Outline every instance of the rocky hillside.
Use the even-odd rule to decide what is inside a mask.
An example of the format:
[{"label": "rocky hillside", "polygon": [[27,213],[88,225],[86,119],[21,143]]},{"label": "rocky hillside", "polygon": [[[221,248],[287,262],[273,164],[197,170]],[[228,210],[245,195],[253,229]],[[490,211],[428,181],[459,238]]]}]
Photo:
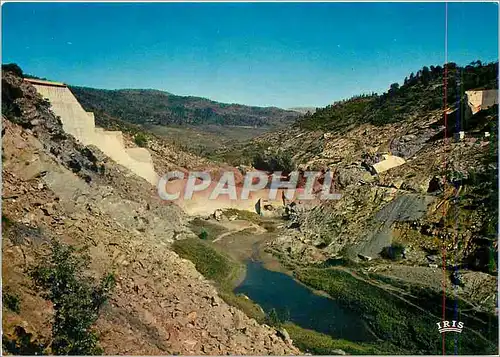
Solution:
[{"label": "rocky hillside", "polygon": [[[382,95],[361,96],[318,110],[313,114],[302,117],[292,129],[268,133],[239,148],[224,152],[221,156],[255,163],[254,147],[261,148],[269,158],[290,158],[288,165],[304,170],[329,170],[334,174],[337,191],[343,195],[338,201],[326,201],[319,207],[298,207],[287,234],[275,241],[272,250],[291,264],[312,264],[345,259],[357,261],[370,260],[369,265],[392,265],[396,259],[401,269],[422,266],[437,292],[441,288],[438,270],[433,269],[442,265],[440,255],[444,248],[451,284],[453,266],[463,270],[463,280],[481,281],[490,288],[478,293],[469,285],[458,289],[467,296],[475,296],[479,308],[492,312],[495,308],[495,287],[497,267],[498,165],[498,144],[497,139],[498,105],[465,119],[466,99],[461,90],[489,88],[497,88],[496,80],[498,63],[483,65],[477,62],[462,69],[452,64],[447,67],[448,84],[447,127],[442,109],[444,68],[438,66],[424,69],[406,79],[403,86],[392,85],[390,90]],[[384,160],[383,154],[403,158],[404,164],[381,173],[374,171],[374,164]],[[452,138],[458,126],[466,133],[460,141]],[[402,261],[399,253],[395,259],[392,253],[404,249],[406,253]],[[414,282],[410,268],[403,276]]]},{"label": "rocky hillside", "polygon": [[298,112],[271,107],[255,107],[236,104],[225,104],[198,97],[179,96],[167,92],[156,90],[127,89],[121,90],[104,90],[72,86],[71,90],[86,110],[95,112],[97,120],[107,114],[135,124],[169,125],[183,125],[187,124],[194,125],[212,124],[233,126],[279,127],[291,123],[299,116]]},{"label": "rocky hillside", "polygon": [[[273,150],[289,153],[297,166],[303,169],[313,169],[328,168],[336,173],[338,188],[343,191],[352,189],[364,191],[383,190],[396,191],[393,196],[397,197],[401,193],[431,194],[445,199],[444,186],[461,190],[467,186],[467,193],[460,192],[464,200],[472,199],[471,190],[479,189],[478,185],[490,185],[488,200],[492,199],[496,187],[495,183],[497,150],[496,133],[498,118],[497,106],[465,119],[466,98],[462,95],[452,94],[448,103],[447,130],[445,128],[442,110],[437,103],[436,82],[442,80],[442,76],[425,83],[409,83],[397,90],[390,91],[380,96],[360,97],[319,110],[311,116],[300,119],[295,129],[266,134],[254,141]],[[469,75],[464,78],[459,70],[449,71],[448,78],[450,83],[457,80],[456,76],[462,76],[465,89],[472,89],[467,77],[478,78],[474,88],[489,88],[494,87],[498,63],[464,69]],[[383,159],[381,155],[388,153],[403,158],[406,164],[379,174],[374,174],[370,166]],[[465,139],[458,141],[452,139],[457,126],[465,131]],[[379,118],[380,111],[389,111],[390,116],[383,120]],[[344,198],[360,200],[360,195],[353,193]],[[436,177],[446,178],[446,182],[436,183]],[[484,209],[494,209],[493,202],[488,201],[489,206]],[[495,217],[494,212],[489,212],[491,218]],[[485,137],[485,132],[491,133],[489,137]],[[418,100],[427,97],[428,101]],[[407,100],[410,96],[416,100]]]},{"label": "rocky hillside", "polygon": [[[498,104],[473,115],[467,112],[467,101],[462,89],[498,88],[496,81],[498,64],[475,64],[462,69],[451,65],[447,74],[449,87],[446,117],[443,113],[443,69],[423,70],[407,79],[401,88],[394,84],[386,94],[362,96],[321,109],[300,119],[293,129],[268,133],[235,150],[224,152],[220,156],[256,163],[253,147],[263,151],[269,168],[277,161],[302,170],[328,170],[334,175],[335,190],[343,196],[339,200],[325,201],[313,207],[301,201],[289,208],[287,227],[268,247],[294,274],[297,279],[332,296],[345,307],[357,311],[381,339],[401,348],[408,353],[436,354],[442,350],[440,336],[428,326],[442,318],[442,309],[446,310],[446,318],[451,319],[458,307],[460,318],[469,328],[460,338],[459,353],[498,353],[497,295],[498,249]],[[402,163],[382,172],[375,169],[385,161]],[[451,337],[446,339],[446,353],[455,353]],[[398,322],[404,319],[420,326],[403,326]],[[463,137],[455,135],[458,130],[465,132]],[[443,288],[446,303],[443,307]]]},{"label": "rocky hillside", "polygon": [[[260,325],[237,309],[226,304],[209,281],[197,272],[193,264],[181,258],[171,250],[170,244],[178,239],[194,236],[187,226],[187,217],[174,205],[166,204],[157,198],[155,188],[107,158],[95,147],[83,147],[63,131],[61,124],[32,86],[13,73],[4,71],[2,79],[2,162],[3,193],[2,197],[3,305],[3,352],[10,354],[89,354],[93,353],[141,355],[204,354],[298,354],[298,350],[279,336],[274,328]],[[179,157],[161,157],[169,165],[183,165]]]},{"label": "rocky hillside", "polygon": [[308,112],[311,113],[311,114],[315,112],[317,108],[315,107],[293,107],[288,109],[298,112],[302,114],[307,114]]}]

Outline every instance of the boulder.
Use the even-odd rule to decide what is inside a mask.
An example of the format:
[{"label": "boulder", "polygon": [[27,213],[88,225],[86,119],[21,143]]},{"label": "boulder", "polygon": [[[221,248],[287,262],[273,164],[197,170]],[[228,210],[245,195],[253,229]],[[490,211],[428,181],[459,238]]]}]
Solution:
[{"label": "boulder", "polygon": [[334,355],[346,355],[346,352],[340,349],[335,349],[331,351],[331,354]]},{"label": "boulder", "polygon": [[223,218],[223,211],[220,209],[216,209],[214,212],[213,216],[217,221],[221,221]]},{"label": "boulder", "polygon": [[426,258],[427,258],[429,262],[434,263],[438,261],[439,257],[436,255],[427,255]]},{"label": "boulder", "polygon": [[291,345],[292,343],[292,341],[289,334],[286,329],[282,328],[278,328],[280,329],[277,329],[277,335],[281,338],[286,342]]},{"label": "boulder", "polygon": [[366,261],[371,261],[373,258],[372,257],[361,254],[358,254],[358,257],[363,260]]}]

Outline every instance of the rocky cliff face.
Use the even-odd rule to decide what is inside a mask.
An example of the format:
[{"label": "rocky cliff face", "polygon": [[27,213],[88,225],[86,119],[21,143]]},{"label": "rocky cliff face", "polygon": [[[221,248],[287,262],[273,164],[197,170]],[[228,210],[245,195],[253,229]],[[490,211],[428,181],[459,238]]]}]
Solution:
[{"label": "rocky cliff face", "polygon": [[61,124],[33,88],[11,73],[5,72],[2,79],[3,111],[2,129],[3,159],[2,175],[3,179],[3,289],[19,299],[19,309],[13,311],[3,307],[4,339],[19,343],[23,336],[50,349],[53,307],[34,287],[25,270],[44,257],[48,242],[52,239],[80,248],[87,245],[91,258],[89,275],[98,276],[111,271],[116,277],[116,288],[101,312],[95,327],[105,354],[195,354],[274,354],[298,354],[297,349],[280,338],[274,329],[258,323],[220,299],[214,287],[196,271],[194,265],[173,253],[169,246],[173,240],[194,235],[186,226],[186,217],[177,207],[161,201],[150,184],[107,158],[95,147],[85,147],[63,132]]}]

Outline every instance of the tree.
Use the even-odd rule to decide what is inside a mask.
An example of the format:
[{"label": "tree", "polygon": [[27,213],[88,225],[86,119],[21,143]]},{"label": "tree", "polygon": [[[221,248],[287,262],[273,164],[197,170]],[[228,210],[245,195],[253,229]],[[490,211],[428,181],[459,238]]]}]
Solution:
[{"label": "tree", "polygon": [[445,64],[445,68],[446,67],[448,71],[453,70],[457,68],[457,64],[453,62],[449,62]]},{"label": "tree", "polygon": [[269,312],[266,320],[269,325],[277,328],[281,327],[282,323],[281,319],[280,319],[276,309],[272,308]]},{"label": "tree", "polygon": [[426,85],[429,83],[430,77],[430,71],[428,67],[426,66],[425,65],[422,69],[422,73],[421,78],[423,84]]},{"label": "tree", "polygon": [[392,94],[397,92],[399,88],[399,84],[397,83],[392,83],[390,86],[389,93]]},{"label": "tree", "polygon": [[8,72],[12,72],[16,75],[20,77],[23,77],[23,72],[22,70],[17,64],[13,63],[8,63],[10,64],[6,64],[2,65],[2,71]]},{"label": "tree", "polygon": [[479,60],[475,60],[477,61],[472,61],[470,64],[471,66],[476,67],[480,67],[482,66],[482,62]]}]

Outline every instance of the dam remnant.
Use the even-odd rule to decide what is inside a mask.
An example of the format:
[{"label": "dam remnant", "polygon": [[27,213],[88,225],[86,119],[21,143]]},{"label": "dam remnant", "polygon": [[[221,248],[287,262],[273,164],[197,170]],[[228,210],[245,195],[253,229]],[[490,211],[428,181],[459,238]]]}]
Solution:
[{"label": "dam remnant", "polygon": [[487,109],[495,105],[498,105],[498,90],[494,89],[495,90],[472,90],[466,91],[468,105],[473,115],[479,112],[479,111]]},{"label": "dam remnant", "polygon": [[93,112],[86,112],[65,83],[25,78],[24,80],[32,84],[40,95],[49,101],[54,114],[60,117],[65,132],[72,135],[84,145],[94,145],[113,160],[154,185],[158,183],[158,176],[154,170],[153,162],[150,153],[145,148],[125,148],[122,131],[107,131],[96,126]]}]

